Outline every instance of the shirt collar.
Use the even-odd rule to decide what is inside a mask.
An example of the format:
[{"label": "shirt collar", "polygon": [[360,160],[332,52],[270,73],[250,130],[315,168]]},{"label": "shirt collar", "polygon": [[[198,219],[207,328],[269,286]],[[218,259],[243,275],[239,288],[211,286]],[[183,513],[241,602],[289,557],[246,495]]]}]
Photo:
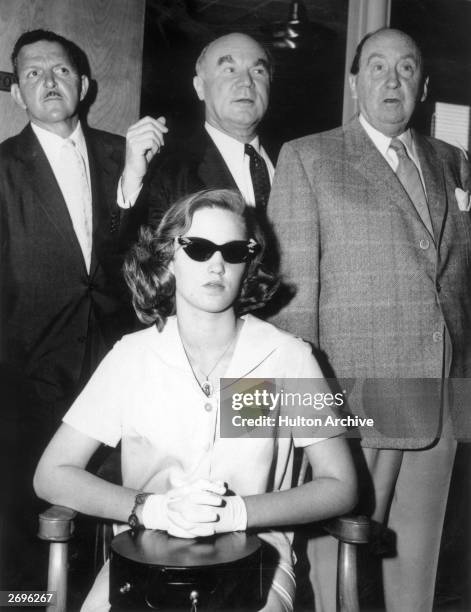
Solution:
[{"label": "shirt collar", "polygon": [[[272,325],[262,321],[252,315],[248,314],[241,317],[244,322],[234,349],[234,353],[226,375],[227,378],[237,378],[248,375],[278,348],[285,334]],[[154,325],[155,333],[159,336],[158,341],[151,344],[152,350],[156,352],[162,360],[174,367],[190,371],[190,367],[184,351],[178,329],[176,315],[167,318],[164,328],[160,333]]]},{"label": "shirt collar", "polygon": [[[245,144],[232,137],[211,125],[206,120],[205,124],[205,128],[218,149],[230,158],[243,160],[245,153]],[[249,144],[261,155],[259,137],[255,136]]]},{"label": "shirt collar", "polygon": [[[382,133],[371,125],[362,114],[360,114],[359,121],[376,147],[385,158],[387,156],[389,147],[392,140],[392,138]],[[408,154],[414,156],[413,144],[411,132],[408,129],[397,137],[405,144]]]},{"label": "shirt collar", "polygon": [[[39,141],[48,158],[51,156],[56,157],[60,154],[65,139],[60,136],[33,123],[31,123],[31,127]],[[75,129],[68,138],[73,141],[84,158],[86,160],[86,145],[84,136],[80,121],[79,121]]]},{"label": "shirt collar", "polygon": [[73,140],[83,157],[87,160],[87,151],[85,137],[80,123],[79,121],[76,128],[69,138]]}]

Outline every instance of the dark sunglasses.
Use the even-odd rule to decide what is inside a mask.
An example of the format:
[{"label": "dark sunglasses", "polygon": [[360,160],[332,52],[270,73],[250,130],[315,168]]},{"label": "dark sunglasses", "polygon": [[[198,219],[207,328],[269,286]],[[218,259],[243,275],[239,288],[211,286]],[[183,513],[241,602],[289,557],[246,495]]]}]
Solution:
[{"label": "dark sunglasses", "polygon": [[198,262],[208,261],[212,257],[215,252],[220,251],[225,263],[238,264],[246,262],[254,256],[259,251],[260,247],[257,242],[253,239],[245,241],[240,240],[228,242],[221,245],[216,244],[209,240],[197,237],[186,237],[178,236],[177,241],[182,247],[190,258]]}]

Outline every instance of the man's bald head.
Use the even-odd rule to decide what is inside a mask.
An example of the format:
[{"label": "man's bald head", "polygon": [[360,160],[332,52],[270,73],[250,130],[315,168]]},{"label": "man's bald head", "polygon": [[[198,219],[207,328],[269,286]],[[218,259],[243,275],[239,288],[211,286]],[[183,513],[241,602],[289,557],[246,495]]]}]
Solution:
[{"label": "man's bald head", "polygon": [[227,44],[231,45],[236,44],[244,46],[249,46],[253,45],[258,48],[261,62],[265,62],[271,78],[273,75],[273,62],[271,56],[265,48],[253,38],[243,33],[230,33],[216,39],[205,46],[197,59],[195,66],[196,75],[201,74],[204,68],[205,58],[212,53],[217,51],[220,46],[224,47]]},{"label": "man's bald head", "polygon": [[357,45],[350,69],[350,74],[355,75],[359,72],[361,58],[363,49],[368,40],[373,39],[377,36],[390,33],[393,35],[397,35],[402,38],[408,41],[409,44],[415,47],[417,55],[420,59],[422,70],[424,69],[424,60],[422,51],[417,42],[410,36],[404,32],[397,29],[384,27],[369,33],[367,33]]}]

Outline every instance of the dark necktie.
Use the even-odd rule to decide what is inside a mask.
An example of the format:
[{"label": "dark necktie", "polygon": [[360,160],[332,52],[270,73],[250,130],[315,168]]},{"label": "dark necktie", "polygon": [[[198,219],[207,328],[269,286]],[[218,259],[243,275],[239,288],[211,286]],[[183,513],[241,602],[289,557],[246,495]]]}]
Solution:
[{"label": "dark necktie", "polygon": [[389,146],[396,152],[398,159],[398,166],[396,174],[409,196],[424,224],[433,237],[433,230],[429,210],[425,193],[418,169],[415,163],[410,159],[405,146],[399,138],[393,138]]},{"label": "dark necktie", "polygon": [[270,182],[268,170],[265,161],[250,144],[245,144],[245,154],[249,156],[250,162],[250,171],[254,193],[256,208],[260,210],[265,210],[268,200],[270,192]]}]

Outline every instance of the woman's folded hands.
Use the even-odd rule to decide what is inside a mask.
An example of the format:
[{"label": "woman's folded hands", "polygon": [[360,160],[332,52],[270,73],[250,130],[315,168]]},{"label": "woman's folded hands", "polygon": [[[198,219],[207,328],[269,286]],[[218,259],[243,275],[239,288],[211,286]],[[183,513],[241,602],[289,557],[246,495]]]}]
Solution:
[{"label": "woman's folded hands", "polygon": [[145,528],[163,530],[176,537],[187,538],[203,537],[226,532],[245,530],[247,526],[247,513],[244,500],[238,495],[226,495],[227,491],[225,484],[219,481],[200,479],[192,483],[174,488],[163,494],[152,494],[146,500],[142,509],[142,522]]}]

